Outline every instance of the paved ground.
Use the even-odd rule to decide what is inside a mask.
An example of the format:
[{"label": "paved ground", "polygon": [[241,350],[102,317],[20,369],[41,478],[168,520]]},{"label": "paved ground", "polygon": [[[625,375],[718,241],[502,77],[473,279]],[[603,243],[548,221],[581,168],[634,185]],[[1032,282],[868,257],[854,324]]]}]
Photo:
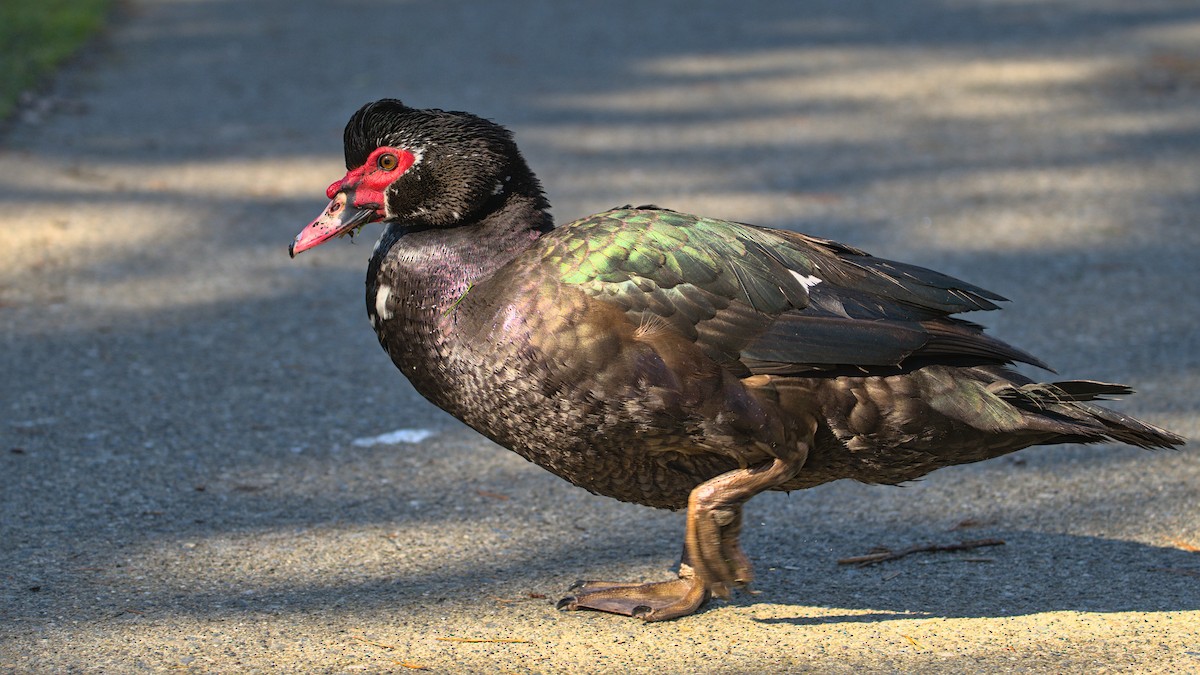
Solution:
[{"label": "paved ground", "polygon": [[[396,95],[415,105],[470,110],[511,125],[564,220],[619,203],[646,202],[811,232],[960,275],[1015,300],[1004,312],[981,318],[999,335],[1049,360],[1063,375],[1129,382],[1140,391],[1121,408],[1198,439],[1200,403],[1200,9],[1193,0],[742,2],[505,3],[131,0],[105,40],[57,83],[50,111],[8,132],[0,161],[0,671],[393,672],[666,672],[1196,672],[1200,666],[1200,457],[1195,448],[1150,454],[1125,447],[1037,449],[977,466],[949,468],[905,489],[840,484],[752,501],[746,543],[759,567],[758,591],[677,622],[655,626],[598,614],[558,614],[552,604],[574,578],[666,576],[680,545],[681,517],[589,496],[490,444],[419,399],[386,361],[365,320],[360,286],[369,244],[336,243],[291,262],[286,243],[324,206],[323,187],[340,175],[340,126],[367,99]],[[998,537],[1006,546],[965,553],[924,555],[858,570],[835,563],[870,548]],[[420,443],[369,443],[396,429],[433,431]]]}]

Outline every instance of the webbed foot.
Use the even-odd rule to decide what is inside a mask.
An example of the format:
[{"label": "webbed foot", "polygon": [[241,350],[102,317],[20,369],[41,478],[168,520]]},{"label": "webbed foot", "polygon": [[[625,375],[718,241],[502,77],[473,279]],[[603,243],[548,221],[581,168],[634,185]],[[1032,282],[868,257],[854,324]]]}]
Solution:
[{"label": "webbed foot", "polygon": [[580,581],[573,586],[574,595],[563,598],[556,607],[561,610],[590,609],[639,618],[648,621],[669,620],[694,613],[710,596],[705,584],[696,577],[690,575],[669,581],[640,584],[625,584],[610,582]]}]

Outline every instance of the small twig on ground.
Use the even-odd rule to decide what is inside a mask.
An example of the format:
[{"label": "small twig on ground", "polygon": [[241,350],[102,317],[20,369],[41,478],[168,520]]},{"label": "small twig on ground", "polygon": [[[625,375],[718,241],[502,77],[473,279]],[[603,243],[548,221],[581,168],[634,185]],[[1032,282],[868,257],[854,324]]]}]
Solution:
[{"label": "small twig on ground", "polygon": [[500,638],[496,639],[478,638],[439,637],[435,640],[449,642],[472,643],[531,643],[531,640],[517,639],[504,639]]},{"label": "small twig on ground", "polygon": [[519,602],[526,602],[534,600],[546,599],[548,597],[544,594],[531,592],[523,596],[507,598],[498,596],[491,596],[491,599],[496,602],[503,604],[509,604]]},{"label": "small twig on ground", "polygon": [[1169,568],[1158,567],[1154,568],[1149,568],[1149,571],[1160,572],[1185,576],[1189,576],[1200,577],[1200,569],[1174,568]]},{"label": "small twig on ground", "polygon": [[854,565],[862,567],[900,558],[916,553],[931,552],[949,552],[969,550],[985,547],[1005,545],[1004,540],[994,539],[981,539],[960,542],[956,544],[938,544],[910,547],[897,551],[881,547],[869,554],[840,559],[836,562],[841,565]]},{"label": "small twig on ground", "polygon": [[991,522],[973,518],[966,518],[957,523],[957,524],[949,529],[949,531],[955,531],[963,529],[975,528],[984,526],[989,524]]},{"label": "small twig on ground", "polygon": [[918,649],[924,649],[915,639],[906,634],[900,633],[901,637],[905,638],[912,646]]},{"label": "small twig on ground", "polygon": [[[397,649],[394,645],[384,643],[368,639],[362,636],[350,635],[351,638],[368,644],[390,650]],[[410,662],[392,660],[392,663],[409,669],[418,670],[430,670],[425,666]]]}]

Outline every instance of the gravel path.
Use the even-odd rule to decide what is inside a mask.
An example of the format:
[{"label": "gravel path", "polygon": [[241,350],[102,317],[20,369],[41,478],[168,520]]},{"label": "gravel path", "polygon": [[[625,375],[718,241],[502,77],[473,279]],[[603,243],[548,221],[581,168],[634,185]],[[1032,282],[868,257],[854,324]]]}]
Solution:
[{"label": "gravel path", "polygon": [[[553,604],[574,579],[666,577],[680,546],[682,517],[592,496],[490,444],[417,397],[379,350],[361,307],[367,242],[333,244],[292,262],[286,244],[324,205],[323,187],[342,174],[340,127],[363,101],[395,95],[416,106],[471,110],[512,127],[563,221],[620,203],[647,203],[809,232],[952,273],[1013,298],[1006,311],[976,318],[1072,377],[1127,382],[1140,391],[1119,408],[1196,439],[1200,437],[1200,9],[1193,0],[934,1],[540,2],[129,0],[106,39],[57,82],[46,114],[28,116],[6,134],[0,155],[0,672],[655,672],[1200,672],[1200,457],[1193,448],[1153,454],[1123,447],[1037,449],[979,465],[946,469],[904,489],[843,483],[751,501],[744,543],[758,566],[756,591],[677,622],[653,625],[596,613],[559,614]],[[986,538],[1006,545],[966,552],[917,554],[873,567],[838,566],[838,559],[887,548]]]}]

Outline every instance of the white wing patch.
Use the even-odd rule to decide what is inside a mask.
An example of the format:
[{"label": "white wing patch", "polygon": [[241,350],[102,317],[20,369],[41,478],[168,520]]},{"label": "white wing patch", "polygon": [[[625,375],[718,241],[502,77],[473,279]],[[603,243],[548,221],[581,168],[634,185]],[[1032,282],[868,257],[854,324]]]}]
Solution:
[{"label": "white wing patch", "polygon": [[388,320],[392,318],[393,314],[387,307],[387,301],[389,300],[392,290],[389,285],[384,284],[379,287],[376,298],[375,307],[376,314],[380,320]]},{"label": "white wing patch", "polygon": [[823,281],[819,278],[812,275],[805,275],[799,272],[793,270],[789,270],[796,280],[807,290],[812,288]]}]

